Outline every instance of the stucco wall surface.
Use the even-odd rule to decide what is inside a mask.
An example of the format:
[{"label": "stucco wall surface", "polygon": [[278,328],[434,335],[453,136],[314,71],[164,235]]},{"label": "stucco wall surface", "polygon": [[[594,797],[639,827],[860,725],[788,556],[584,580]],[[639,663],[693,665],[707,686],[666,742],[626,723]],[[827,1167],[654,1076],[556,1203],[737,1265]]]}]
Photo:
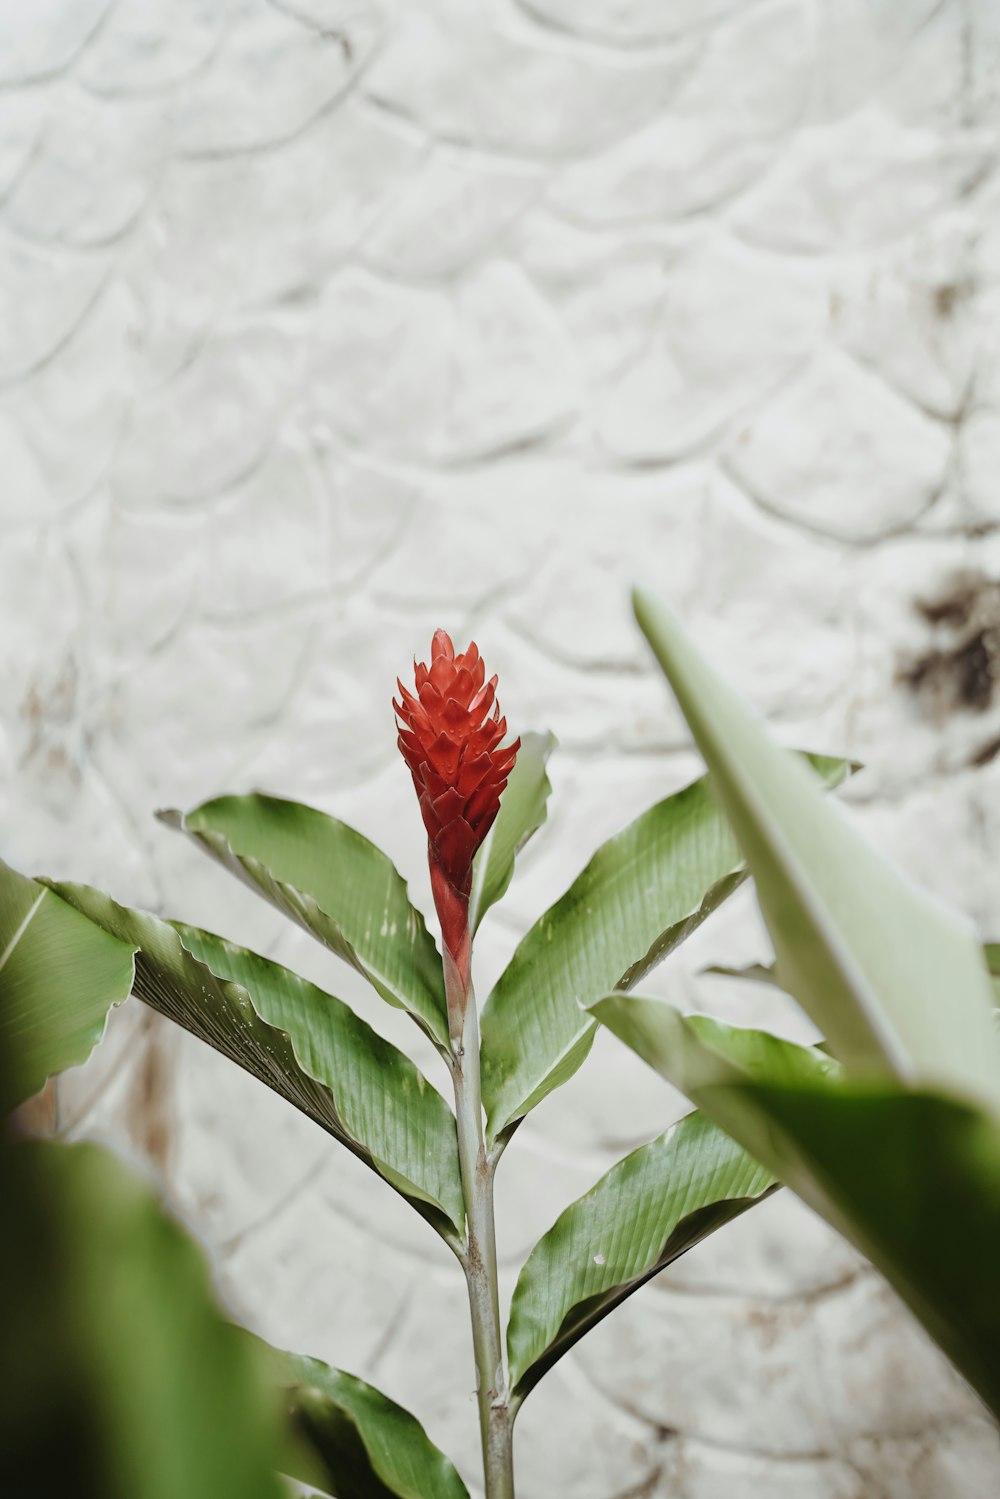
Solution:
[{"label": "stucco wall surface", "polygon": [[[388,710],[393,680],[440,622],[484,649],[512,726],[556,731],[551,818],[481,935],[477,983],[484,994],[518,939],[606,836],[698,770],[681,722],[629,619],[626,585],[638,576],[671,597],[702,644],[791,743],[852,753],[868,765],[848,794],[858,821],[918,879],[1000,933],[1000,720],[991,699],[996,599],[973,588],[983,636],[915,695],[898,675],[911,656],[955,642],[915,608],[960,569],[1000,572],[1000,177],[1000,6],[993,0],[3,0],[0,6],[0,822],[3,856],[22,868],[100,883],[120,898],[215,928],[303,968],[444,1078],[405,1020],[152,817],[154,809],[259,785],[333,810],[389,850],[429,910],[421,828]],[[585,1340],[530,1398],[517,1431],[522,1499],[986,1499],[1000,1490],[1000,1441],[971,1398],[875,1275],[784,1193],[679,1262]],[[412,1408],[476,1486],[478,1445],[461,1272],[425,1225],[351,1157],[227,1062],[134,1005],[115,1014],[103,1049],[59,1085],[56,1128],[110,1140],[147,1162],[212,1253],[223,1295],[269,1339],[360,1373]],[[522,1126],[497,1178],[504,1295],[533,1241],[612,1161],[682,1112],[682,1103],[604,1036],[587,1067]],[[706,964],[766,954],[749,895],[742,894],[649,983],[687,1006],[793,1028],[777,995],[698,976]]]}]

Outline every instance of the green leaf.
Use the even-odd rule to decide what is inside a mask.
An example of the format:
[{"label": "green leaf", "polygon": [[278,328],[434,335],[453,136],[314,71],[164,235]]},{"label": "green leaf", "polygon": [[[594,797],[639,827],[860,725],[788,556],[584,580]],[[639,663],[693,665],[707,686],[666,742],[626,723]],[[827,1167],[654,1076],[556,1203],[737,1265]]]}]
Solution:
[{"label": "green leaf", "polygon": [[[699,926],[746,879],[746,869],[736,841],[704,777],[649,809],[598,851],[569,889],[529,930],[491,994],[482,1015],[483,1091],[492,1141],[509,1131],[514,1123],[577,1070],[593,1045],[594,1021],[580,1008],[612,989],[632,987]],[[840,783],[850,769],[845,761],[811,756],[813,767],[828,785]]]},{"label": "green leaf", "polygon": [[987,943],[984,948],[985,957],[988,969],[991,976],[996,997],[994,1003],[1000,1005],[1000,943]]},{"label": "green leaf", "polygon": [[410,904],[406,884],[390,860],[363,835],[329,815],[295,802],[256,793],[244,796],[226,796],[207,802],[185,815],[172,811],[159,813],[162,821],[189,834],[204,850],[364,975],[387,1003],[408,1011],[441,1050],[448,1050],[448,1027],[441,958],[421,914]]},{"label": "green leaf", "polygon": [[66,1494],[78,1499],[201,1499],[278,1499],[283,1490],[276,1473],[283,1449],[280,1406],[253,1350],[234,1346],[230,1328],[216,1312],[207,1265],[199,1249],[163,1212],[149,1188],[107,1152],[91,1144],[75,1145],[22,1141],[0,1143],[0,1183],[6,1224],[0,1242],[0,1492],[8,1496]]},{"label": "green leaf", "polygon": [[557,742],[553,734],[527,733],[522,736],[515,766],[502,797],[498,817],[475,859],[469,907],[469,925],[474,934],[487,910],[505,895],[513,876],[516,855],[545,821],[551,786],[546,771],[546,763]]},{"label": "green leaf", "polygon": [[996,1293],[996,1267],[1000,1259],[1000,1127],[993,1115],[957,1099],[922,1091],[907,1092],[892,1082],[855,1083],[822,1054],[759,1032],[738,1030],[704,1017],[683,1017],[664,1002],[619,993],[595,1004],[593,1013],[651,1065],[738,1140],[877,1266],[996,1415],[1000,1416],[1000,1300]]},{"label": "green leaf", "polygon": [[[640,996],[613,993],[592,1004],[590,1012],[653,1068],[707,1113],[785,1181],[790,1162],[782,1157],[779,1171],[766,1136],[748,1135],[749,1125],[739,1104],[742,1085],[753,1080],[791,1086],[820,1086],[841,1074],[839,1065],[820,1049],[792,1044],[761,1030],[732,1027],[705,1015],[684,1016],[669,1003]],[[721,1084],[731,1085],[737,1100],[735,1118],[730,1118],[719,1093]]]},{"label": "green leaf", "polygon": [[778,979],[776,965],[756,963],[737,967],[716,964],[708,967],[703,971],[707,974],[763,984],[779,988],[783,987]]},{"label": "green leaf", "polygon": [[586,1194],[566,1210],[533,1249],[521,1271],[513,1296],[507,1339],[512,1395],[517,1404],[568,1349],[617,1305],[690,1248],[775,1190],[774,1178],[709,1120],[696,1112],[679,1121],[658,1138],[621,1160]]},{"label": "green leaf", "polygon": [[1000,1042],[992,1016],[993,992],[971,924],[911,884],[878,854],[823,797],[796,757],[774,745],[755,716],[698,655],[668,610],[649,595],[635,593],[635,614],[668,678],[713,777],[713,785],[747,857],[784,982],[853,1075],[888,1078],[966,1095],[1000,1110]]},{"label": "green leaf", "polygon": [[415,1417],[367,1383],[314,1359],[281,1352],[261,1343],[246,1332],[240,1335],[263,1351],[271,1379],[284,1391],[295,1432],[303,1439],[285,1469],[290,1477],[321,1487],[341,1499],[458,1499],[468,1499],[468,1491],[450,1460],[432,1443]]},{"label": "green leaf", "polygon": [[281,966],[211,934],[125,908],[90,886],[60,884],[54,888],[72,906],[116,937],[138,948],[134,991],[138,997],[203,1040],[262,1081],[340,1141],[394,1187],[451,1242],[460,1237],[464,1223],[455,1120],[446,1103],[404,1054],[381,1037],[345,1004]]},{"label": "green leaf", "polygon": [[103,1036],[109,1010],[129,997],[132,985],[134,949],[94,926],[43,885],[20,874],[0,861],[0,1047],[12,1062],[0,1088],[0,1115],[37,1092],[49,1076],[84,1062]]}]

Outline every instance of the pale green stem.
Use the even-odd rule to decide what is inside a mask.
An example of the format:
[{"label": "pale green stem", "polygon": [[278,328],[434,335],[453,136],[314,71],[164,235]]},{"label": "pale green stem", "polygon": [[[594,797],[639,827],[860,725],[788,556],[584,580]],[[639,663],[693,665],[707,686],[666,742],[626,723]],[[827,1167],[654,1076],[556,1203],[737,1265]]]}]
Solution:
[{"label": "pale green stem", "polygon": [[477,1008],[471,982],[466,983],[445,954],[445,976],[448,999],[460,1168],[467,1219],[467,1247],[464,1263],[468,1288],[476,1371],[486,1499],[514,1499],[512,1455],[512,1418],[504,1369],[500,1325],[493,1195],[493,1165],[488,1159],[484,1140]]}]

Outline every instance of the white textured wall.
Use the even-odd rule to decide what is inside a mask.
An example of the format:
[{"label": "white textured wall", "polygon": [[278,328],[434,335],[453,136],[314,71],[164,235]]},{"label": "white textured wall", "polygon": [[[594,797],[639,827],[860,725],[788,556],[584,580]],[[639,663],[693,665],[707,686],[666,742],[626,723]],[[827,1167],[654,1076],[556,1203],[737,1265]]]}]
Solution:
[{"label": "white textured wall", "polygon": [[[853,793],[859,820],[919,878],[1000,932],[1000,760],[969,762],[999,732],[996,713],[948,712],[932,723],[896,679],[897,659],[932,640],[912,604],[958,566],[1000,569],[1000,363],[995,329],[1000,298],[1000,7],[992,0],[1,0],[0,17],[0,798],[3,854],[21,867],[101,882],[121,897],[219,928],[305,967],[436,1070],[405,1021],[152,818],[153,808],[258,785],[325,805],[385,844],[428,906],[419,819],[392,737],[392,679],[440,622],[481,643],[514,727],[552,727],[560,737],[551,821],[480,944],[479,989],[602,838],[695,770],[680,723],[629,622],[624,589],[639,574],[673,598],[703,643],[791,742],[849,750],[870,764]],[[985,1499],[1000,1486],[1000,1444],[985,1418],[871,1271],[784,1195],[716,1237],[634,1298],[557,1369],[526,1406],[517,1438],[523,1499]],[[478,1457],[462,1284],[454,1261],[404,1205],[304,1120],[199,1044],[130,1006],[115,1017],[105,1049],[60,1087],[59,1127],[104,1135],[151,1159],[214,1254],[225,1295],[272,1339],[354,1369],[412,1407],[475,1483]],[[587,1069],[529,1119],[505,1158],[498,1184],[506,1291],[533,1240],[617,1155],[662,1127],[680,1103],[605,1037]],[[762,953],[749,899],[740,899],[657,978],[661,992],[741,1018],[788,1022],[776,999],[692,977],[705,962]]]}]

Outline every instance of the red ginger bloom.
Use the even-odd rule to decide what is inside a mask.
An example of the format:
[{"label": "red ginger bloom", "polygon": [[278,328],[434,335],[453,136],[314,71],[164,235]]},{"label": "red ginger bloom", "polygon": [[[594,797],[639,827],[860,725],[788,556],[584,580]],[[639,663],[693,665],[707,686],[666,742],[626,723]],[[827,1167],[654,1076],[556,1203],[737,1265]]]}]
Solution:
[{"label": "red ginger bloom", "polygon": [[475,643],[456,657],[449,634],[439,629],[434,633],[430,665],[415,663],[416,696],[399,683],[401,702],[392,701],[400,722],[398,746],[410,769],[429,840],[428,854],[435,903],[441,924],[445,948],[467,984],[470,941],[467,922],[473,858],[497,817],[501,797],[521,743],[500,747],[507,727],[495,699],[497,676],[485,682],[485,668]]}]

